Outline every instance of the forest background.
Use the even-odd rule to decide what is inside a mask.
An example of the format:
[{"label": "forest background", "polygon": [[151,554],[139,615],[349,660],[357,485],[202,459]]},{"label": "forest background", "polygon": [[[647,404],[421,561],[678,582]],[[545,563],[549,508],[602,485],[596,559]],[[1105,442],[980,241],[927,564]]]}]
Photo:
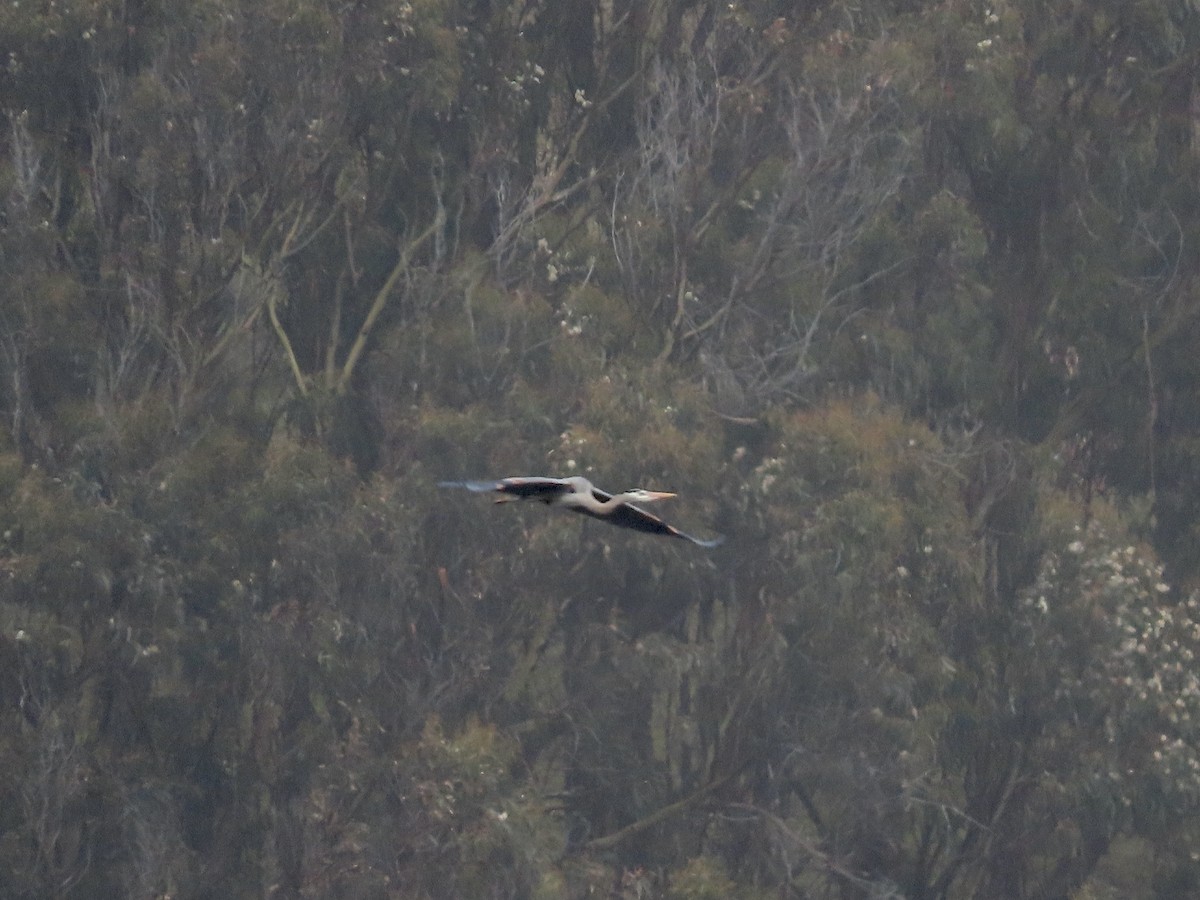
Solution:
[{"label": "forest background", "polygon": [[[870,0],[806,3],[625,0],[21,0],[0,6],[0,895],[25,898],[110,897],[1148,898],[1200,896],[1200,555],[1196,553],[1200,498],[1200,10],[1192,0]],[[680,492],[667,516],[692,533],[729,535],[716,551],[436,490],[438,479],[545,472]]]}]

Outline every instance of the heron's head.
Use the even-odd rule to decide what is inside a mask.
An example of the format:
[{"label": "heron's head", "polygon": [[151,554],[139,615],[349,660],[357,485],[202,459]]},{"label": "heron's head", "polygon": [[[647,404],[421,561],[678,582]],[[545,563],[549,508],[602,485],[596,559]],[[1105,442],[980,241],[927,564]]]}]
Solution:
[{"label": "heron's head", "polygon": [[652,491],[640,488],[636,488],[626,492],[626,497],[633,502],[648,503],[672,498],[677,495],[672,492],[668,492]]}]

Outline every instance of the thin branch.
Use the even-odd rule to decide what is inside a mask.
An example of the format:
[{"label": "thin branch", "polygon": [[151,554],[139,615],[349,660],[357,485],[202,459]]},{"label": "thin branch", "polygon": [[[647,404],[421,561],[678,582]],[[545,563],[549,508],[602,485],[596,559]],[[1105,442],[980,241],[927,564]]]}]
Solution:
[{"label": "thin branch", "polygon": [[610,834],[586,842],[583,846],[584,850],[597,851],[610,849],[630,837],[640,833],[677,814],[722,787],[732,779],[733,774],[729,774],[703,786],[691,794],[679,800],[660,808],[654,812]]},{"label": "thin branch", "polygon": [[336,368],[336,358],[337,348],[341,340],[341,326],[346,276],[344,271],[335,284],[334,308],[331,319],[329,333],[325,356],[324,377],[324,384],[328,386],[334,383]]},{"label": "thin branch", "polygon": [[309,393],[306,381],[289,338],[279,319],[277,312],[277,302],[278,292],[273,290],[268,293],[267,308],[272,326],[283,348],[301,396],[307,398]]},{"label": "thin branch", "polygon": [[1142,318],[1142,338],[1147,384],[1147,399],[1148,403],[1147,420],[1147,455],[1149,471],[1149,482],[1151,499],[1155,500],[1157,496],[1157,484],[1155,434],[1158,416],[1158,405],[1156,393],[1156,385],[1150,338],[1149,313],[1144,308]]},{"label": "thin branch", "polygon": [[902,896],[891,890],[882,895],[877,893],[882,885],[863,875],[851,871],[813,843],[800,835],[778,816],[752,804],[737,803],[730,804],[729,808],[753,813],[769,824],[790,843],[802,851],[818,863],[823,868],[838,878],[857,887],[872,890],[872,896],[898,898]]},{"label": "thin branch", "polygon": [[660,367],[665,363],[674,349],[677,332],[683,321],[686,310],[686,303],[689,294],[687,274],[687,256],[683,255],[680,262],[680,273],[676,293],[676,310],[672,322],[666,331],[663,347],[655,361],[655,366]]},{"label": "thin branch", "polygon": [[345,362],[335,388],[335,393],[341,394],[345,393],[359,359],[364,351],[374,325],[385,308],[398,281],[409,269],[413,254],[426,242],[436,234],[444,224],[442,217],[438,215],[426,229],[406,246],[389,276],[376,295],[369,311],[360,328]]}]

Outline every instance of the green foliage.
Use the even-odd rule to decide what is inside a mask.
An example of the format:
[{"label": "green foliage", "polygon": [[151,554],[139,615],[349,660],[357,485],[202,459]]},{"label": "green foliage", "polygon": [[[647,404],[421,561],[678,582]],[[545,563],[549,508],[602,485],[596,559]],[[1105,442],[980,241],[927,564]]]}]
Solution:
[{"label": "green foliage", "polygon": [[[21,2],[0,7],[0,758],[0,895],[18,897],[263,895],[348,897],[1189,896],[1196,893],[1200,618],[1197,613],[1197,242],[1194,13],[1170,2],[766,4],[472,4],[426,1]],[[654,511],[690,533],[728,537],[712,552],[549,509],[437,489],[439,479],[583,473],[608,490],[642,486],[680,492]]]},{"label": "green foliage", "polygon": [[[526,890],[554,876],[545,855],[555,850],[553,837],[539,833],[543,828],[536,805],[525,795],[518,793],[511,774],[516,748],[498,736],[495,728],[469,721],[460,734],[452,738],[445,735],[439,722],[432,718],[426,725],[411,757],[412,770],[396,772],[403,806],[411,807],[405,821],[413,842],[410,850],[426,858],[428,867],[420,874],[423,889],[434,893],[448,890],[465,895],[482,895],[501,887],[507,892]],[[549,838],[549,845],[537,846]]]},{"label": "green foliage", "polygon": [[736,885],[718,864],[705,857],[695,857],[671,877],[671,888],[667,896],[673,900],[715,900],[737,896]]},{"label": "green foliage", "polygon": [[[1192,664],[1200,644],[1196,597],[1173,601],[1161,567],[1143,547],[1116,545],[1098,519],[1065,546],[1047,555],[1042,572],[1024,601],[1034,641],[1065,642],[1053,653],[1071,674],[1061,684],[1060,691],[1079,690],[1103,719],[1103,729],[1109,740],[1108,770],[1095,773],[1101,779],[1122,779],[1131,769],[1144,790],[1148,776],[1161,780],[1150,792],[1151,802],[1174,804],[1186,816],[1200,798],[1196,782],[1200,761],[1191,757],[1194,724],[1200,714],[1200,683],[1196,682]],[[1086,703],[1080,698],[1069,701],[1078,712]],[[1086,634],[1088,638],[1074,646],[1074,637]]]}]

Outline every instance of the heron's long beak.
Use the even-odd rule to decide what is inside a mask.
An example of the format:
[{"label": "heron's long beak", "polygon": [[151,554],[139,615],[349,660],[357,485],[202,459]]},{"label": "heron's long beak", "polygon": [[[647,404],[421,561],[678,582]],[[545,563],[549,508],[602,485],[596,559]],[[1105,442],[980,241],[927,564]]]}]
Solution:
[{"label": "heron's long beak", "polygon": [[648,499],[655,501],[669,499],[678,495],[673,492],[669,492],[647,491]]}]

